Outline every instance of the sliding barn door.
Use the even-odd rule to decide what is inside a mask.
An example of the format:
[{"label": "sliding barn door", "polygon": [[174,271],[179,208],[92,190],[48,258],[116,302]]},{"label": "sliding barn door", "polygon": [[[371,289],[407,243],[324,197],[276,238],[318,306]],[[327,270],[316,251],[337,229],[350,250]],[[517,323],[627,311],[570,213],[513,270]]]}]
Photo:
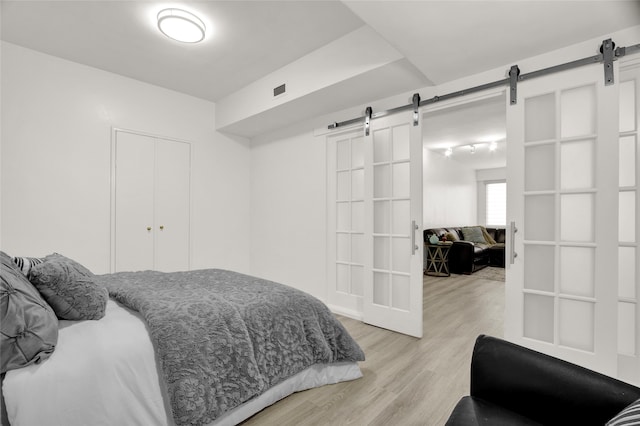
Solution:
[{"label": "sliding barn door", "polygon": [[618,149],[619,167],[618,182],[619,186],[618,193],[619,217],[617,234],[618,244],[618,286],[617,290],[618,322],[617,332],[618,378],[640,386],[640,269],[640,246],[638,237],[640,209],[640,176],[640,148],[638,124],[640,120],[640,59],[635,58],[621,65],[620,88],[620,111]]},{"label": "sliding barn door", "polygon": [[373,325],[417,337],[422,337],[422,157],[421,126],[414,126],[410,114],[398,114],[376,119],[371,122],[370,134],[366,136],[361,128],[327,137],[328,169],[328,267],[329,284],[328,301],[332,310],[356,318]]},{"label": "sliding barn door", "polygon": [[364,151],[365,271],[363,318],[366,323],[418,337],[422,336],[423,269],[422,264],[423,245],[422,240],[422,149],[421,126],[413,126],[413,113],[400,113],[371,120],[370,134],[364,138]]},{"label": "sliding barn door", "polygon": [[592,65],[519,83],[517,105],[507,105],[507,133],[508,217],[511,235],[507,248],[505,335],[507,339],[542,352],[612,375],[616,375],[618,251],[618,85],[604,86],[603,65]]}]

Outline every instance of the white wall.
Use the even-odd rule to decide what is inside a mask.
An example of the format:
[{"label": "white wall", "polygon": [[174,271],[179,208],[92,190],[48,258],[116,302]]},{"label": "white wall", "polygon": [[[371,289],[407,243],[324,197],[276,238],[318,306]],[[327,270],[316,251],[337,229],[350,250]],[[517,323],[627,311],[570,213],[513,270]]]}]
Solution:
[{"label": "white wall", "polygon": [[315,138],[312,131],[293,129],[289,135],[267,137],[253,142],[251,153],[252,178],[251,183],[251,274],[299,288],[323,300],[327,298],[326,261],[326,148],[323,138]]},{"label": "white wall", "polygon": [[249,271],[250,151],[246,141],[235,141],[215,131],[215,104],[117,75],[81,65],[3,42],[2,47],[1,213],[0,238],[1,249],[11,255],[40,256],[56,251],[77,260],[95,273],[109,273],[110,257],[110,151],[112,127],[136,130],[192,142],[192,268],[217,267]]},{"label": "white wall", "polygon": [[475,170],[431,150],[423,149],[423,225],[425,229],[438,227],[475,225],[477,220],[477,195]]}]

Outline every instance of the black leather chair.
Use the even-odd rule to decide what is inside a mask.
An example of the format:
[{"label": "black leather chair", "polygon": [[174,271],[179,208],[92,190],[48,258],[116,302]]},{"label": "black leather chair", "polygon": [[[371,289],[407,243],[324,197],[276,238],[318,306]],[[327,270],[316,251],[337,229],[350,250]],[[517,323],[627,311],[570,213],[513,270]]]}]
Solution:
[{"label": "black leather chair", "polygon": [[452,426],[490,425],[495,426],[544,425],[559,425],[602,426],[627,406],[640,398],[640,388],[556,358],[492,337],[482,335],[477,338],[472,356],[470,396],[463,397],[456,406],[446,424]]}]

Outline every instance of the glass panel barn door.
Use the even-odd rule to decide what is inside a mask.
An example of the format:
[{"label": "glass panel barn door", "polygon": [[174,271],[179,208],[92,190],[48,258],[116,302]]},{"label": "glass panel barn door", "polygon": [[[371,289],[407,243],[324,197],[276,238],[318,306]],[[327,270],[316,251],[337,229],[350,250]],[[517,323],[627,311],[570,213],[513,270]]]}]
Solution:
[{"label": "glass panel barn door", "polygon": [[365,223],[364,229],[365,265],[363,318],[364,322],[417,337],[422,336],[422,170],[421,126],[413,126],[413,113],[401,113],[372,120],[370,134],[364,138],[364,201]]},{"label": "glass panel barn door", "polygon": [[518,105],[507,105],[507,144],[508,220],[512,222],[506,255],[512,259],[507,266],[505,332],[507,339],[542,352],[612,375],[616,375],[616,339],[615,326],[618,320],[615,284],[618,277],[618,147],[618,85],[604,86],[603,65],[594,65],[534,79],[518,84]]},{"label": "glass panel barn door", "polygon": [[639,275],[640,254],[638,232],[639,227],[640,197],[638,190],[640,186],[640,148],[638,124],[640,120],[640,60],[636,58],[621,65],[619,110],[620,110],[618,148],[619,165],[618,182],[619,187],[618,192],[619,216],[618,231],[618,288],[617,297],[618,315],[617,342],[618,364],[618,378],[640,386],[640,282]]}]

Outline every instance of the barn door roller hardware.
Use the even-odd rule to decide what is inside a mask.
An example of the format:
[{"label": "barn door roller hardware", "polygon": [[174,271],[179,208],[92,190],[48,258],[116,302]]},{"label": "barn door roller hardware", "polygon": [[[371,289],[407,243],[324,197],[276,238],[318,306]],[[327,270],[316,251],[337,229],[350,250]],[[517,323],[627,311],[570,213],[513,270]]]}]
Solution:
[{"label": "barn door roller hardware", "polygon": [[366,108],[365,115],[365,135],[368,136],[369,136],[370,132],[370,122],[372,115],[372,106],[371,108],[370,106]]},{"label": "barn door roller hardware", "polygon": [[519,66],[515,65],[510,68],[509,74],[510,88],[510,104],[513,105],[517,103],[517,84],[518,78],[520,74]]},{"label": "barn door roller hardware", "polygon": [[413,110],[413,125],[416,126],[419,124],[419,113],[420,95],[416,92],[413,96],[412,100]]},{"label": "barn door roller hardware", "polygon": [[[367,114],[365,118],[366,133],[368,134],[371,119],[410,109],[414,110],[413,123],[417,126],[417,118],[416,98],[419,107],[489,89],[502,86],[509,85],[510,89],[510,105],[517,104],[517,83],[537,77],[596,63],[604,63],[604,85],[614,85],[613,61],[628,55],[640,52],[640,44],[616,48],[614,43],[611,39],[607,39],[602,42],[599,54],[543,69],[524,74],[520,74],[520,68],[516,64],[510,68],[507,78],[447,94],[420,101],[419,93],[414,94],[410,104],[371,114],[370,107],[367,108]],[[360,117],[349,120],[328,125],[329,130],[353,124],[362,123],[364,118]]]}]

